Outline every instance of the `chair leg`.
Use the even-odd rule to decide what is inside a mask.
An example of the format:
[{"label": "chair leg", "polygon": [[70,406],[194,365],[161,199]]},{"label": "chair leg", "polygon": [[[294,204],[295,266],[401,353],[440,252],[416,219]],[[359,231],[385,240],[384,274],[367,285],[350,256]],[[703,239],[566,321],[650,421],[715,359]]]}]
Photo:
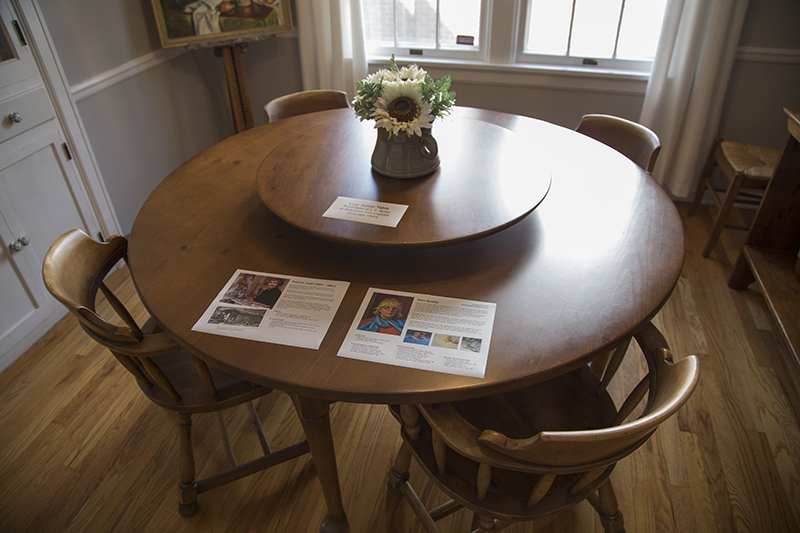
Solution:
[{"label": "chair leg", "polygon": [[223,443],[224,450],[230,467],[235,467],[237,464],[233,450],[228,436],[226,427],[220,411],[215,411],[214,413]]},{"label": "chair leg", "polygon": [[491,518],[479,516],[476,512],[473,516],[473,520],[472,524],[473,530],[477,525],[477,531],[482,533],[487,532],[494,532],[498,530],[495,526],[495,520]]},{"label": "chair leg", "polygon": [[741,175],[736,175],[727,190],[714,223],[711,235],[705,248],[702,254],[703,257],[707,257],[716,245],[722,231],[725,227],[729,216],[743,183],[744,177]]},{"label": "chair leg", "polygon": [[191,414],[179,414],[178,419],[179,441],[179,487],[180,491],[179,514],[183,517],[193,517],[198,511],[197,494],[198,496],[197,484],[195,478],[195,464],[193,454],[191,429],[192,425]]},{"label": "chair leg", "polygon": [[407,444],[403,442],[399,449],[393,464],[388,473],[387,485],[390,494],[397,496],[402,494],[399,488],[400,483],[408,481],[409,477],[409,470],[412,459],[412,454]]},{"label": "chair leg", "polygon": [[[412,459],[412,453],[407,443],[403,442],[398,452],[394,462],[388,473],[387,487],[390,494],[397,496],[403,496],[412,509],[427,533],[439,533],[440,531],[435,523],[435,519],[426,508],[409,482],[409,470]],[[449,502],[435,511],[443,509],[441,516],[446,516],[461,506]]]},{"label": "chair leg", "polygon": [[596,492],[591,494],[587,499],[595,509],[599,516],[602,525],[606,533],[625,533],[623,514],[619,511],[617,499],[609,478]]},{"label": "chair leg", "polygon": [[606,366],[605,370],[602,376],[600,385],[598,391],[598,395],[605,392],[620,366],[630,346],[631,338],[628,338],[627,340],[616,348],[609,362]]},{"label": "chair leg", "polygon": [[264,455],[268,455],[272,452],[265,435],[263,429],[262,425],[255,407],[252,401],[251,402],[247,402],[247,404],[251,417],[256,430],[259,441],[263,451]]},{"label": "chair leg", "polygon": [[747,260],[741,253],[738,258],[728,282],[728,286],[733,289],[739,290],[743,290],[751,283],[755,281],[755,277],[751,268]]},{"label": "chair leg", "polygon": [[589,364],[589,366],[598,378],[601,379],[611,357],[612,352],[611,350],[607,350],[602,353],[594,358]]},{"label": "chair leg", "polygon": [[713,143],[710,151],[702,170],[697,186],[694,199],[688,210],[688,215],[694,215],[696,212],[705,194],[708,185],[708,181],[714,168],[716,165],[716,159],[715,155],[717,146],[721,140],[717,138]]}]

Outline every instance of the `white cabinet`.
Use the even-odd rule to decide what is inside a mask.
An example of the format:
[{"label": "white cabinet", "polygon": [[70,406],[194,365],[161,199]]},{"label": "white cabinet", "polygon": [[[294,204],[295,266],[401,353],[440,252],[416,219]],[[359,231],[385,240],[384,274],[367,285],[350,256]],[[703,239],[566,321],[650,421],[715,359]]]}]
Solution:
[{"label": "white cabinet", "polygon": [[[63,139],[51,120],[0,145],[0,235],[3,245],[0,261],[0,287],[2,287],[0,313],[0,351],[9,361],[0,360],[0,364],[9,363],[19,355],[14,348],[31,335],[36,336],[50,327],[63,313],[63,309],[45,290],[41,276],[42,260],[49,246],[60,234],[74,227],[87,228],[80,209],[70,189],[70,166],[63,152]],[[17,351],[24,351],[28,343],[24,343]]]},{"label": "white cabinet", "polygon": [[72,228],[80,228],[97,237],[98,222],[87,193],[71,158],[63,130],[37,62],[25,38],[14,4],[9,0],[0,0],[0,151],[0,291],[0,371],[6,368],[65,313],[65,309],[49,295],[43,285],[41,271],[43,258],[51,243],[61,234]]}]

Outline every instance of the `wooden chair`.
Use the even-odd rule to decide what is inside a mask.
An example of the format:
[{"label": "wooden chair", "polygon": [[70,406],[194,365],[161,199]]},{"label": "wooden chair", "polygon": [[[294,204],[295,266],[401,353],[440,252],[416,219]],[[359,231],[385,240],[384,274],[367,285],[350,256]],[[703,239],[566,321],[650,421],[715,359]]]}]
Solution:
[{"label": "wooden chair", "polygon": [[[180,501],[179,512],[184,517],[194,516],[198,509],[197,498],[199,494],[307,453],[310,449],[305,441],[275,452],[271,452],[252,401],[270,393],[272,389],[243,380],[209,366],[179,346],[150,319],[140,328],[126,308],[105,285],[104,279],[120,260],[125,260],[127,255],[127,239],[113,235],[106,244],[95,241],[75,228],[58,238],[46,254],[43,265],[43,278],[48,291],[73,314],[90,337],[107,348],[134,377],[144,394],[157,405],[177,413],[180,445],[179,474]],[[213,412],[216,416],[229,464],[228,470],[201,479],[195,479],[195,468],[191,434],[192,413]],[[219,411],[244,403],[248,405],[264,455],[247,463],[237,464]],[[112,324],[97,313],[98,289],[117,315]]]},{"label": "wooden chair", "polygon": [[[389,492],[401,492],[429,532],[438,532],[435,522],[463,507],[473,511],[473,527],[480,531],[496,531],[514,522],[533,520],[544,515],[557,512],[587,499],[598,513],[605,531],[624,531],[624,524],[609,477],[616,463],[642,445],[661,424],[684,404],[694,389],[698,379],[698,361],[693,355],[674,364],[665,340],[654,326],[648,325],[635,335],[647,361],[649,372],[635,387],[619,409],[592,370],[586,366],[552,380],[517,391],[474,400],[443,404],[390,407],[393,415],[403,422],[402,434],[403,442],[389,473]],[[453,500],[431,511],[427,510],[410,484],[408,472],[413,456],[430,479]]]},{"label": "wooden chair", "polygon": [[[651,175],[661,148],[659,137],[654,132],[642,125],[616,116],[597,114],[588,114],[583,116],[576,131],[597,140],[621,153]],[[613,371],[604,373],[607,381],[613,376],[613,372],[621,363],[630,344],[629,338],[614,351],[596,359],[592,366],[600,372],[609,367]]]},{"label": "wooden chair", "polygon": [[615,116],[595,114],[589,114],[583,116],[576,131],[593,138],[620,152],[642,168],[649,174],[651,174],[660,150],[660,141],[657,135],[649,129],[637,123]]},{"label": "wooden chair", "polygon": [[335,90],[307,90],[278,97],[266,104],[263,109],[266,123],[270,123],[293,116],[331,109],[348,108],[349,104],[346,92]]},{"label": "wooden chair", "polygon": [[[710,237],[701,255],[707,258],[717,243],[723,229],[727,228],[749,230],[751,225],[733,224],[728,221],[732,209],[737,205],[759,205],[781,155],[781,151],[760,146],[727,141],[717,138],[714,142],[700,176],[694,199],[688,211],[689,216],[695,214],[707,189],[718,210]],[[715,167],[719,168],[727,180],[727,188],[717,188],[710,180]],[[722,192],[724,196],[720,199]]]}]

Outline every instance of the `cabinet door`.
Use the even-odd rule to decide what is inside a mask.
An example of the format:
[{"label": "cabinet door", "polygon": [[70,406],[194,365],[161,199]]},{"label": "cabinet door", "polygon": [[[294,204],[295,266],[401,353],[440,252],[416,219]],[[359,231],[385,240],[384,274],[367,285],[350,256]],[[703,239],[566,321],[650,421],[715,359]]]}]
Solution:
[{"label": "cabinet door", "polygon": [[18,18],[7,0],[0,0],[0,99],[22,92],[36,85],[41,83],[36,63],[31,53],[30,47],[23,43],[18,32],[19,24]]},{"label": "cabinet door", "polygon": [[74,182],[71,166],[64,155],[63,141],[54,119],[1,144],[3,152],[0,156],[0,236],[3,240],[3,249],[0,256],[0,286],[2,290],[0,310],[0,371],[11,362],[27,347],[27,343],[20,344],[26,337],[35,336],[50,327],[65,311],[45,290],[41,275],[42,260],[50,245],[60,235],[70,229],[88,227],[82,217],[77,195],[71,189],[69,184]]}]

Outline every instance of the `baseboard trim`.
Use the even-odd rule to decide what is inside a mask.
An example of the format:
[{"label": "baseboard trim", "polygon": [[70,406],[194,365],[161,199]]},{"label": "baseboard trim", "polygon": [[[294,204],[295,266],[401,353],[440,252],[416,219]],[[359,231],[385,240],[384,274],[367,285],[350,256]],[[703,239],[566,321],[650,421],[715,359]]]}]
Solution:
[{"label": "baseboard trim", "polygon": [[46,319],[39,324],[30,332],[21,339],[10,349],[6,352],[0,355],[0,374],[4,371],[18,359],[46,334],[55,325],[63,318],[67,315],[67,310],[60,306],[55,308],[53,313]]}]

